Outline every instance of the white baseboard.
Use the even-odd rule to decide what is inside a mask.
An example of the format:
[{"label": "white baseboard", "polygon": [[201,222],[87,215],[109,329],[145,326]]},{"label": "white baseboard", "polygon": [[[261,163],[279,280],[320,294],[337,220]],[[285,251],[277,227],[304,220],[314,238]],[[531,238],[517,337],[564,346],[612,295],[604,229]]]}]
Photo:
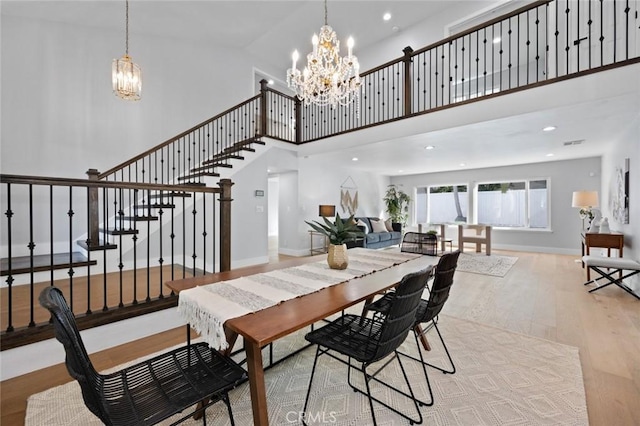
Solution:
[{"label": "white baseboard", "polygon": [[310,253],[309,249],[293,249],[279,248],[278,251],[279,254],[291,256],[300,257],[308,256],[311,254]]},{"label": "white baseboard", "polygon": [[253,258],[237,260],[232,260],[231,265],[231,269],[235,269],[244,267],[257,265],[262,264],[269,263],[269,256],[262,256]]},{"label": "white baseboard", "polygon": [[505,250],[514,251],[531,252],[552,254],[573,255],[580,256],[580,250],[578,249],[556,248],[554,247],[524,246],[519,245],[497,244],[492,244],[492,250]]}]

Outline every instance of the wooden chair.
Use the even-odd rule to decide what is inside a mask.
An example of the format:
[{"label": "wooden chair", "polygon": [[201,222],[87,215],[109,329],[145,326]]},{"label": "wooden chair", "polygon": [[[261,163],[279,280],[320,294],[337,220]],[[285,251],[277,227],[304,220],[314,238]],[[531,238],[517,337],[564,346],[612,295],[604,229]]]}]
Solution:
[{"label": "wooden chair", "polygon": [[491,255],[491,226],[487,225],[458,224],[458,248],[462,253],[464,250],[464,243],[468,242],[476,244],[476,252],[481,252],[481,247],[484,243],[486,255]]},{"label": "wooden chair", "polygon": [[110,374],[100,374],[94,369],[77,328],[74,316],[67,304],[61,291],[54,287],[47,287],[40,294],[39,301],[52,315],[55,336],[64,346],[66,354],[65,364],[70,375],[77,380],[81,388],[84,402],[89,410],[107,425],[153,425],[202,402],[196,409],[172,424],[176,424],[185,420],[193,413],[201,414],[206,425],[205,411],[208,406],[221,400],[226,404],[232,426],[234,422],[228,392],[246,379],[246,372],[232,360],[211,349],[204,343],[185,346],[157,356]]},{"label": "wooden chair", "polygon": [[[306,415],[314,375],[319,357],[326,354],[339,361],[348,365],[347,380],[352,389],[367,396],[374,425],[377,424],[373,405],[375,401],[407,419],[411,423],[422,423],[422,416],[406,373],[398,354],[397,348],[403,343],[414,324],[417,309],[424,289],[431,272],[431,267],[424,270],[406,275],[397,286],[396,291],[390,293],[388,315],[383,318],[364,318],[358,315],[346,314],[324,326],[309,333],[305,337],[311,344],[316,344],[317,348],[303,410]],[[418,419],[414,418],[395,409],[385,402],[371,395],[370,380],[381,384],[392,390],[413,400]],[[397,359],[410,394],[386,383],[375,376],[395,358]],[[366,390],[362,390],[351,383],[351,369],[356,369],[364,375]],[[392,354],[393,358],[389,359],[373,374],[367,373],[367,368],[376,362],[384,359]],[[331,351],[347,356],[348,362],[329,352]],[[362,364],[359,366],[352,364],[352,358]]]}]

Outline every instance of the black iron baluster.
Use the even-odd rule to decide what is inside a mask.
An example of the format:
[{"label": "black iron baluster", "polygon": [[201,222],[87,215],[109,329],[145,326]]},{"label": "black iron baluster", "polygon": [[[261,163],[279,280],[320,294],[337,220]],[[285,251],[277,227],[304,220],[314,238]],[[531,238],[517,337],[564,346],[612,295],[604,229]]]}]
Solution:
[{"label": "black iron baluster", "polygon": [[479,48],[479,39],[480,35],[478,31],[476,31],[476,80],[475,78],[476,84],[476,92],[477,96],[480,96],[479,73],[479,53],[480,55]]},{"label": "black iron baluster", "polygon": [[591,61],[592,35],[591,37],[592,31],[592,0],[588,0],[588,44],[589,42],[588,49],[588,68],[591,69]]},{"label": "black iron baluster", "polygon": [[[464,100],[465,75],[465,66],[464,68],[465,62],[465,37],[463,36],[461,42],[462,40],[461,54],[460,52],[461,60],[461,81],[461,100]],[[456,79],[457,81],[457,77],[456,75]]]},{"label": "black iron baluster", "polygon": [[[134,231],[132,235],[133,247],[133,298],[132,305],[138,305],[137,296],[137,277],[138,273],[137,268],[137,239],[138,241],[137,232],[137,221],[132,219]],[[133,189],[133,199],[136,200],[138,199],[138,189]],[[130,212],[130,216],[135,215],[135,212]],[[131,207],[128,208],[131,210]]]},{"label": "black iron baluster", "polygon": [[[449,44],[449,50],[448,61],[449,63],[447,68],[448,72],[448,84],[449,88],[448,93],[448,105],[452,104],[451,99],[451,92],[452,94],[451,85],[451,80],[452,82],[451,73],[451,51],[453,43],[451,40],[448,44]],[[444,64],[443,62],[443,92],[444,90]]]},{"label": "black iron baluster", "polygon": [[[118,240],[119,242],[118,246],[119,252],[119,261],[118,265],[119,273],[119,302],[118,307],[123,307],[123,270],[124,266],[123,261],[123,237],[124,233],[120,231]],[[120,220],[123,221],[124,212],[123,210],[124,198],[122,192],[124,188],[118,188],[119,202],[118,210],[120,214]],[[121,230],[123,229],[123,225],[121,225]],[[130,192],[130,190],[127,191]],[[131,226],[128,227],[131,228]]]},{"label": "black iron baluster", "polygon": [[206,218],[207,220],[206,211],[206,193],[202,193],[202,208],[203,226],[203,230],[202,234],[203,240],[203,251],[202,255],[203,261],[203,275],[206,275],[206,249],[207,231],[206,222],[207,224]]},{"label": "black iron baluster", "polygon": [[196,261],[197,257],[196,250],[196,231],[197,223],[196,218],[197,214],[196,205],[196,193],[192,193],[193,199],[193,207],[192,211],[193,223],[193,232],[192,237],[193,245],[192,249],[193,269],[193,276],[197,276]]},{"label": "black iron baluster", "polygon": [[603,46],[604,38],[603,27],[604,27],[603,23],[604,19],[603,8],[603,1],[605,0],[600,0],[600,29],[601,35],[599,41],[600,39],[600,49],[601,57],[600,55],[601,61],[600,66],[604,66],[604,44]]},{"label": "black iron baluster", "polygon": [[145,221],[147,233],[146,238],[146,246],[147,250],[146,257],[146,296],[145,301],[148,302],[151,300],[150,295],[150,286],[151,274],[150,267],[151,247],[150,243],[151,227],[151,215],[152,215],[150,202],[148,201],[150,196],[150,190],[147,190],[146,216],[147,216]]},{"label": "black iron baluster", "polygon": [[[107,188],[102,188],[103,196],[103,213],[102,217],[103,229],[103,240],[106,246],[108,235],[108,199]],[[107,269],[107,252],[106,247],[103,251],[103,306],[102,311],[108,311],[107,288],[108,284]],[[114,200],[116,200],[116,191],[114,188]],[[114,216],[114,219],[117,220],[117,216]]]},{"label": "black iron baluster", "polygon": [[458,89],[458,39],[455,39],[455,45],[454,49],[455,53],[454,70],[453,89],[454,87],[454,102],[458,102],[457,87]]},{"label": "black iron baluster", "polygon": [[35,302],[34,289],[34,253],[35,247],[33,231],[33,185],[29,184],[29,231],[29,242],[27,246],[29,248],[30,276],[30,321],[28,326],[31,327],[35,326],[34,317],[34,306]]},{"label": "black iron baluster", "polygon": [[577,56],[576,65],[576,69],[578,73],[580,70],[580,46],[579,44],[581,40],[580,33],[580,1],[577,1],[576,4],[576,40],[574,44],[576,47],[576,58]]},{"label": "black iron baluster", "polygon": [[626,16],[625,33],[625,59],[629,59],[629,15],[630,9],[629,4],[629,0],[626,1],[626,6],[624,10]]},{"label": "black iron baluster", "polygon": [[187,268],[186,261],[186,205],[185,198],[183,195],[182,200],[182,260],[183,278],[187,277],[185,273]]},{"label": "black iron baluster", "polygon": [[535,20],[536,26],[536,58],[535,56],[536,62],[536,81],[537,83],[540,79],[539,74],[539,61],[540,57],[539,46],[539,41],[540,37],[539,32],[539,22],[540,24],[539,15],[539,8],[536,8],[536,22]]},{"label": "black iron baluster", "polygon": [[73,312],[73,282],[74,270],[72,260],[72,256],[73,248],[72,244],[73,238],[73,225],[72,220],[74,215],[73,206],[73,187],[69,185],[69,209],[67,213],[69,218],[69,263],[70,265],[68,273],[69,279],[69,292],[70,290],[69,305],[72,312]]},{"label": "black iron baluster", "polygon": [[[521,27],[520,22],[520,13],[517,16],[517,22],[516,26],[517,32],[516,55],[516,87],[520,87],[520,52],[521,48],[520,39],[520,32]],[[509,85],[509,89],[513,88],[510,79]],[[511,45],[510,50],[511,52]],[[511,63],[510,66],[511,68]]]},{"label": "black iron baluster", "polygon": [[[91,275],[90,271],[91,255],[91,250],[87,248],[87,278],[86,276],[87,284],[87,289],[86,293],[87,303],[87,308],[86,313],[87,315],[91,314],[91,310],[90,306],[91,302]],[[89,233],[88,232],[86,241],[87,247],[99,246],[99,241],[93,242]],[[87,192],[86,196],[87,200],[87,212],[90,212],[91,208],[90,203],[90,188],[86,187]],[[87,230],[90,229],[90,214],[87,214]]]},{"label": "black iron baluster", "polygon": [[565,11],[566,19],[566,48],[565,46],[566,55],[565,53],[566,59],[566,72],[567,76],[570,72],[569,53],[570,48],[569,45],[569,39],[570,37],[569,32],[570,24],[569,26],[570,20],[569,15],[570,11],[569,4],[569,0],[567,0],[567,6]]},{"label": "black iron baluster", "polygon": [[[510,89],[514,86],[511,82],[511,73],[513,69],[513,63],[511,59],[511,54],[513,51],[513,47],[511,44],[512,41],[511,36],[514,33],[511,29],[511,18],[509,18],[509,31],[506,32],[509,36],[509,65],[507,66],[509,69],[509,85],[508,89]],[[519,61],[520,55],[520,51],[519,47],[520,41],[520,31],[518,31],[518,35],[516,43],[516,54]]]},{"label": "black iron baluster", "polygon": [[12,236],[12,219],[14,212],[12,211],[11,194],[11,183],[7,183],[7,209],[5,213],[7,220],[6,236],[7,238],[7,252],[8,256],[7,261],[8,273],[6,281],[8,289],[7,302],[8,314],[7,327],[6,331],[10,332],[14,331],[12,309],[13,303],[13,292],[12,294],[14,280],[13,275],[12,261],[13,257],[12,252],[13,243]]},{"label": "black iron baluster", "polygon": [[487,93],[487,45],[486,26],[483,30],[483,69],[484,67],[483,74],[483,82],[484,86],[483,93],[485,96]]},{"label": "black iron baluster", "polygon": [[[526,16],[526,30],[527,34],[526,49],[526,84],[529,84],[530,75],[529,69],[530,67],[528,66],[529,62],[530,54],[530,20],[529,11],[527,11]],[[519,63],[518,68],[520,65]]]},{"label": "black iron baluster", "polygon": [[613,0],[613,10],[612,14],[613,18],[613,63],[616,63],[617,51],[617,0]]},{"label": "black iron baluster", "polygon": [[[50,248],[49,246],[50,254],[50,265],[54,266],[54,231],[53,208],[53,185],[49,185],[49,217],[50,239]],[[53,266],[50,270],[50,285],[53,286],[54,284],[54,270]]]},{"label": "black iron baluster", "polygon": [[[163,266],[164,262],[163,255],[163,242],[164,244],[163,235],[163,216],[164,212],[163,207],[164,207],[162,202],[158,203],[159,229],[159,254],[160,276],[159,286],[160,288],[159,297],[160,299],[164,298],[163,291],[163,285],[164,281],[163,276]],[[148,197],[152,196],[150,190],[148,192]]]}]

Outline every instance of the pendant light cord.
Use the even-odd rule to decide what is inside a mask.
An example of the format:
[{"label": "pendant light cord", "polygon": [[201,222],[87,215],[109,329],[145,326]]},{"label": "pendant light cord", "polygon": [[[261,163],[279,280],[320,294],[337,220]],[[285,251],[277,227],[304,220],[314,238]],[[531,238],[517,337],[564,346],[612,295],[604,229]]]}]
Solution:
[{"label": "pendant light cord", "polygon": [[128,57],[129,43],[129,4],[128,0],[126,0],[126,16],[125,20],[126,26],[125,35],[126,33],[125,48],[125,53]]},{"label": "pendant light cord", "polygon": [[325,15],[324,17],[325,25],[328,25],[328,15],[327,0],[325,0],[324,3],[324,9]]}]

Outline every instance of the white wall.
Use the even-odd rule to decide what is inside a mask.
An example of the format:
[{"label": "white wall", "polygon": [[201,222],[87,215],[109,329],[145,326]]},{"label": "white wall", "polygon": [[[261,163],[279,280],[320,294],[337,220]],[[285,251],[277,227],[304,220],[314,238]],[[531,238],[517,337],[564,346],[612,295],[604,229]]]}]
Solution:
[{"label": "white wall", "polygon": [[[568,254],[580,254],[580,235],[582,223],[577,210],[571,207],[572,192],[578,190],[599,190],[601,180],[601,158],[583,159],[471,170],[393,177],[391,182],[402,186],[406,193],[415,194],[415,188],[431,185],[461,184],[468,183],[470,190],[467,194],[471,197],[476,182],[545,178],[550,178],[550,231],[536,230],[495,229],[492,233],[492,240],[494,248]],[[457,231],[451,229],[449,234],[455,237]],[[469,206],[473,205],[470,197]],[[415,221],[411,215],[410,222]]]},{"label": "white wall", "polygon": [[[602,158],[602,182],[600,203],[603,217],[608,217],[611,230],[624,233],[625,239],[624,256],[640,261],[640,136],[640,99],[638,99],[638,112],[636,120],[630,123],[627,128],[621,129],[619,135],[611,135],[614,141],[609,152]],[[616,185],[616,169],[622,167],[626,158],[630,159],[630,197],[629,201],[630,211],[628,224],[616,222],[612,215],[611,204]]]},{"label": "white wall", "polygon": [[83,178],[87,169],[94,168],[104,171],[174,136],[200,122],[252,96],[253,64],[248,56],[240,51],[210,46],[188,44],[171,39],[131,34],[131,57],[142,67],[143,77],[142,101],[134,102],[123,101],[113,96],[111,88],[111,60],[123,56],[123,32],[8,16],[3,14],[1,29],[2,62],[1,67],[2,104],[1,157],[0,164],[2,173]]}]

